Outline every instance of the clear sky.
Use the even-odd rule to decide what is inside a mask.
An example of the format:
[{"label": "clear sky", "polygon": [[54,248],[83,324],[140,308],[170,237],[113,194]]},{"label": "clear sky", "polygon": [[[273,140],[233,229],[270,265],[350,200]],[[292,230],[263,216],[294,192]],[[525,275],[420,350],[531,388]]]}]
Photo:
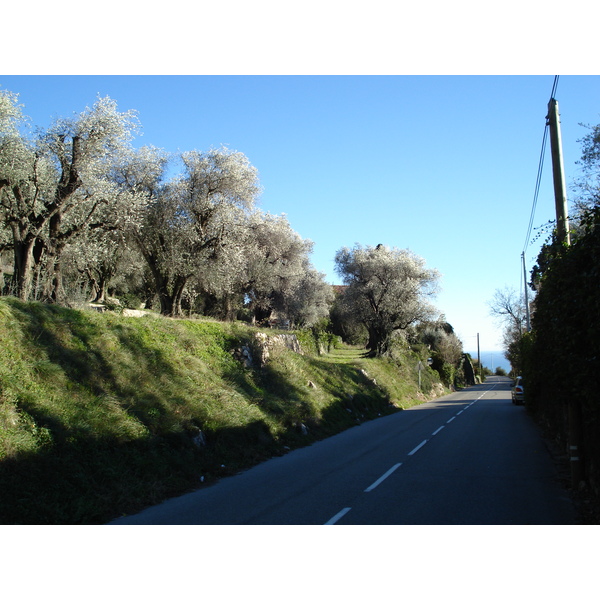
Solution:
[{"label": "clear sky", "polygon": [[[482,351],[501,348],[501,330],[489,315],[488,302],[499,287],[522,289],[521,251],[525,250],[528,270],[533,265],[542,240],[534,229],[529,246],[525,246],[547,113],[554,75],[530,76],[408,76],[243,75],[203,76],[41,76],[0,76],[0,87],[17,93],[35,125],[46,127],[54,116],[69,116],[92,104],[99,95],[116,99],[120,110],[137,109],[144,133],[135,144],[150,144],[174,152],[224,145],[244,153],[258,170],[264,191],[259,205],[265,212],[286,214],[294,230],[314,242],[313,264],[332,283],[341,283],[334,271],[334,253],[343,246],[383,244],[414,251],[442,274],[441,290],[434,303],[456,330],[467,350],[476,350],[478,332]],[[577,174],[581,149],[578,141],[587,131],[578,123],[600,123],[600,76],[560,76],[556,95],[560,108],[565,170],[569,183]],[[554,218],[551,160],[548,144],[534,223],[535,229]]]}]

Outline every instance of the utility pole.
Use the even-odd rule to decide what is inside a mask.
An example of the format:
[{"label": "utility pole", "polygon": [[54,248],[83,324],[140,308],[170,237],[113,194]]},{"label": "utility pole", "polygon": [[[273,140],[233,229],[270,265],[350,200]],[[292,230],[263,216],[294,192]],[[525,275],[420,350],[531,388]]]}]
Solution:
[{"label": "utility pole", "polygon": [[[570,240],[566,190],[562,150],[558,104],[555,99],[551,98],[548,105],[548,113],[547,117],[550,133],[557,226],[558,241],[570,245]],[[572,485],[576,489],[583,480],[583,468],[581,452],[582,427],[581,408],[578,398],[571,396],[568,400],[569,449]]]},{"label": "utility pole", "polygon": [[530,310],[529,306],[528,293],[528,287],[526,274],[525,259],[525,254],[523,251],[522,254],[523,274],[524,280],[525,302],[526,316],[526,324],[527,332],[531,331]]},{"label": "utility pole", "polygon": [[480,381],[481,383],[482,375],[482,371],[480,354],[479,335],[479,333],[477,333],[477,345],[478,357],[478,361],[479,373]]},{"label": "utility pole", "polygon": [[557,225],[558,238],[570,245],[570,239],[567,200],[566,188],[564,174],[564,169],[558,103],[554,98],[551,98],[548,105],[548,113],[547,117],[550,133],[555,199]]}]

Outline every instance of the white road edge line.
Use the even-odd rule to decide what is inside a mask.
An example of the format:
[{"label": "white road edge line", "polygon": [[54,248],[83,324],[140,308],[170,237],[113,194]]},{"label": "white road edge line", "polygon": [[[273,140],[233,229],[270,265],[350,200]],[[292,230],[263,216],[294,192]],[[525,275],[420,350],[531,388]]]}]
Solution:
[{"label": "white road edge line", "polygon": [[427,443],[428,440],[424,440],[424,441],[412,450],[408,455],[411,456],[414,454]]},{"label": "white road edge line", "polygon": [[369,492],[373,490],[399,467],[400,467],[402,463],[397,463],[385,473],[370,486],[363,491],[365,492]]},{"label": "white road edge line", "polygon": [[433,436],[434,436],[442,430],[445,426],[443,425],[437,429],[432,435]]},{"label": "white road edge line", "polygon": [[332,525],[336,523],[338,521],[346,514],[351,510],[351,506],[343,509],[325,523],[323,524],[326,525]]}]

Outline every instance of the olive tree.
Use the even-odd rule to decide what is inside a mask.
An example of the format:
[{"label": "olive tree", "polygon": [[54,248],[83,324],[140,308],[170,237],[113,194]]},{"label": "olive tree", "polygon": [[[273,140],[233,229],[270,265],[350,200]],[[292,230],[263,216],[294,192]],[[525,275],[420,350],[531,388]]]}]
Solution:
[{"label": "olive tree", "polygon": [[116,102],[108,98],[99,98],[94,105],[73,118],[56,120],[48,130],[38,132],[33,139],[20,133],[18,122],[21,117],[15,95],[4,93],[0,95],[5,117],[0,139],[0,188],[3,225],[10,230],[12,249],[14,256],[14,277],[18,296],[24,300],[30,296],[33,272],[44,268],[46,277],[45,298],[57,301],[61,294],[62,279],[60,269],[62,252],[69,242],[90,228],[117,227],[117,220],[125,218],[145,200],[145,195],[125,188],[114,177],[115,167],[126,158],[131,149],[131,143],[138,124],[134,111],[118,112]]},{"label": "olive tree", "polygon": [[274,312],[286,321],[290,319],[288,302],[298,289],[306,275],[309,263],[308,258],[313,246],[312,241],[302,239],[300,235],[292,229],[285,215],[277,216],[255,212],[249,221],[245,268],[243,272],[242,290],[253,316],[254,321],[267,322]]},{"label": "olive tree", "polygon": [[28,296],[33,260],[33,250],[41,229],[30,222],[30,217],[35,217],[40,204],[35,198],[40,195],[37,188],[48,175],[49,165],[37,157],[32,143],[20,132],[26,123],[22,111],[22,106],[18,104],[18,95],[7,91],[0,91],[0,216],[3,233],[2,238],[2,250],[10,250],[14,256],[13,287],[18,295],[24,299]]},{"label": "olive tree", "polygon": [[153,276],[163,315],[177,316],[182,312],[181,302],[187,285],[193,278],[200,289],[213,285],[215,272],[226,267],[229,262],[223,258],[241,240],[248,212],[253,208],[260,191],[257,171],[242,153],[220,148],[205,152],[193,151],[181,154],[184,172],[162,186],[148,207],[143,224],[136,231],[135,238]]},{"label": "olive tree", "polygon": [[351,249],[345,247],[339,250],[335,255],[336,270],[347,287],[342,296],[344,302],[357,322],[363,323],[368,333],[367,348],[371,355],[378,356],[384,354],[388,351],[392,337],[395,332],[406,330],[412,324],[432,318],[435,311],[425,298],[435,294],[439,276],[438,271],[426,268],[424,259],[408,250],[387,247],[380,244],[375,247],[357,244]]},{"label": "olive tree", "polygon": [[426,345],[430,351],[432,360],[431,364],[432,368],[438,371],[442,379],[446,385],[450,386],[455,383],[455,375],[463,357],[463,351],[462,342],[455,333],[453,328],[442,316],[439,320],[432,322],[426,322],[421,324],[415,328],[414,337],[414,341],[422,343]]},{"label": "olive tree", "polygon": [[307,261],[303,276],[294,290],[286,299],[286,314],[292,327],[312,327],[324,319],[328,318],[334,299],[334,293],[331,285],[325,281],[325,274],[317,271]]},{"label": "olive tree", "polygon": [[463,355],[462,343],[454,331],[453,327],[441,318],[439,321],[424,323],[419,333],[420,340],[439,356],[440,360],[444,363],[457,367]]}]

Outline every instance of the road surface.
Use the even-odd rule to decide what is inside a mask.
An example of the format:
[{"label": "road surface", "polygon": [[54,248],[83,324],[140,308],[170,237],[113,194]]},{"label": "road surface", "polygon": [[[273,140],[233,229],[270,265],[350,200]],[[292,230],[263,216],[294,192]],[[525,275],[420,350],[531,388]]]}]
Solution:
[{"label": "road surface", "polygon": [[137,514],[115,520],[110,524],[292,524],[307,525],[410,524],[443,525],[543,524],[551,525],[576,523],[575,509],[566,490],[559,484],[555,467],[538,430],[522,406],[513,405],[510,398],[510,379],[490,376],[484,383],[398,413],[368,422],[310,446],[267,461],[238,475],[224,479],[213,485],[167,501]]}]

